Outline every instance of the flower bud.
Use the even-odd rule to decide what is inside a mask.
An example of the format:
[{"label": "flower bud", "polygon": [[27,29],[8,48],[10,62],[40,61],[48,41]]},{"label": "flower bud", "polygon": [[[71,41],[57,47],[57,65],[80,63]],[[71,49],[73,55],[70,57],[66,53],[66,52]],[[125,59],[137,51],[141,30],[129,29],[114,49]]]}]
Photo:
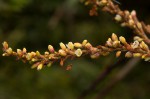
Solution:
[{"label": "flower bud", "polygon": [[134,9],[131,13],[131,16],[135,17],[136,15],[136,11]]},{"label": "flower bud", "polygon": [[45,55],[49,55],[49,52],[45,51],[47,52],[44,52]]},{"label": "flower bud", "polygon": [[142,41],[140,44],[140,47],[144,49],[145,51],[149,51],[149,48],[147,44],[144,44],[146,43]]},{"label": "flower bud", "polygon": [[142,29],[142,24],[139,22],[137,22],[137,27],[140,29]]},{"label": "flower bud", "polygon": [[26,53],[27,52],[26,48],[23,48],[23,53]]},{"label": "flower bud", "polygon": [[26,58],[27,60],[31,60],[32,56],[31,53],[27,53]]},{"label": "flower bud", "polygon": [[80,43],[74,43],[74,47],[79,48],[83,47],[82,46],[82,44]]},{"label": "flower bud", "polygon": [[89,43],[88,43],[84,46],[89,49],[90,48],[93,46]]},{"label": "flower bud", "polygon": [[114,41],[113,44],[114,49],[115,48],[119,46],[120,45],[120,41]]},{"label": "flower bud", "polygon": [[65,51],[61,49],[58,51],[61,56],[66,56],[67,55]]},{"label": "flower bud", "polygon": [[71,42],[70,41],[67,45],[67,47],[71,50],[75,49],[74,48],[74,44]]},{"label": "flower bud", "polygon": [[37,70],[41,70],[43,68],[43,64],[42,63],[37,66]]},{"label": "flower bud", "polygon": [[127,52],[125,55],[125,57],[129,58],[133,56],[134,55],[130,52]]},{"label": "flower bud", "polygon": [[121,23],[122,28],[123,27],[127,26],[127,23],[123,22],[124,23]]},{"label": "flower bud", "polygon": [[31,54],[32,58],[33,57],[37,54],[36,53],[32,51]]},{"label": "flower bud", "polygon": [[117,51],[116,53],[116,57],[119,57],[121,55],[121,51]]},{"label": "flower bud", "polygon": [[141,57],[143,55],[140,53],[133,53],[133,57]]},{"label": "flower bud", "polygon": [[145,55],[142,55],[142,59],[145,59],[147,56],[147,54],[143,54]]},{"label": "flower bud", "polygon": [[37,59],[33,58],[30,60],[33,62],[37,61]]},{"label": "flower bud", "polygon": [[114,41],[118,41],[118,38],[116,34],[114,32],[112,35],[112,40]]},{"label": "flower bud", "polygon": [[52,63],[53,62],[49,62],[47,65],[47,67],[51,67]]},{"label": "flower bud", "polygon": [[107,4],[109,2],[106,0],[101,0],[100,4],[101,2],[101,6],[103,6]]},{"label": "flower bud", "polygon": [[32,69],[36,68],[39,64],[39,62],[35,63],[31,66],[31,70]]},{"label": "flower bud", "polygon": [[55,50],[54,49],[52,45],[48,45],[48,48],[49,52],[54,53]]},{"label": "flower bud", "polygon": [[19,49],[17,49],[17,54],[20,56],[22,56],[22,51]]},{"label": "flower bud", "polygon": [[93,59],[95,59],[99,57],[101,55],[98,53],[94,53],[96,54],[92,54],[90,57]]},{"label": "flower bud", "polygon": [[36,51],[36,56],[40,56],[41,55],[39,51]]},{"label": "flower bud", "polygon": [[120,36],[119,39],[121,42],[122,43],[125,45],[127,44],[126,39],[122,36]]},{"label": "flower bud", "polygon": [[82,43],[82,46],[85,46],[86,45],[88,41],[86,40],[85,39]]},{"label": "flower bud", "polygon": [[65,50],[66,48],[65,44],[61,42],[60,45],[61,49]]},{"label": "flower bud", "polygon": [[135,36],[134,39],[134,41],[139,41],[140,42],[144,40],[138,36]]},{"label": "flower bud", "polygon": [[4,48],[4,49],[8,49],[8,44],[5,40],[2,44]]},{"label": "flower bud", "polygon": [[134,23],[133,19],[129,19],[129,22],[128,22],[130,26],[134,26],[135,25],[135,21]]},{"label": "flower bud", "polygon": [[146,61],[150,61],[150,57],[146,57],[145,60]]},{"label": "flower bud", "polygon": [[125,11],[125,15],[128,16],[130,15],[130,12],[126,10]]},{"label": "flower bud", "polygon": [[112,44],[112,42],[111,38],[107,38],[109,39],[106,41],[106,44],[110,47],[114,46]]},{"label": "flower bud", "polygon": [[13,53],[12,48],[8,48],[6,51],[6,53],[10,54],[9,55]]}]

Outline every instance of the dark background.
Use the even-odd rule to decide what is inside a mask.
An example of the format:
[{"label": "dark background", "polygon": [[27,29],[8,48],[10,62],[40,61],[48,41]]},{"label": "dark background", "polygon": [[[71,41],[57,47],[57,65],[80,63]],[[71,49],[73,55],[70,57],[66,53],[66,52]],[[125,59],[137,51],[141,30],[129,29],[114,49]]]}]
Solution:
[{"label": "dark background", "polygon": [[[109,14],[104,12],[99,12],[99,16],[92,17],[87,14],[90,8],[81,3],[81,0],[0,0],[0,43],[7,41],[14,50],[18,48],[26,47],[28,51],[34,51],[38,50],[42,52],[47,51],[47,45],[52,44],[57,50],[59,47],[59,42],[63,42],[66,43],[70,41],[75,42],[82,42],[85,38],[95,46],[99,44],[104,44],[108,37],[114,32],[120,36],[123,35],[130,41],[133,34],[131,30],[127,28],[121,28],[118,24],[113,21],[113,17]],[[113,52],[111,55],[94,60],[91,60],[88,56],[83,58],[72,60],[67,60],[66,65],[70,63],[74,65],[71,71],[67,71],[60,67],[58,63],[56,63],[50,68],[45,67],[40,71],[35,70],[30,68],[30,64],[25,64],[21,61],[17,61],[11,57],[4,57],[0,56],[0,99],[77,99],[81,92],[89,86],[93,80],[97,78],[101,71],[105,69],[105,66],[113,63],[118,60]],[[119,84],[107,95],[106,99],[150,99],[150,67],[149,63],[142,60]],[[126,8],[130,11],[133,9],[137,11],[137,15],[139,19],[145,21],[146,24],[150,23],[150,15],[149,11],[150,5],[150,0],[117,0],[121,3],[120,7],[125,10]],[[111,81],[111,78],[122,67],[120,66],[112,72],[108,78],[110,79],[106,79],[98,86],[96,91],[89,95],[87,99],[93,99],[97,92],[101,90],[105,85]],[[2,54],[2,50],[0,50],[0,54]]]}]

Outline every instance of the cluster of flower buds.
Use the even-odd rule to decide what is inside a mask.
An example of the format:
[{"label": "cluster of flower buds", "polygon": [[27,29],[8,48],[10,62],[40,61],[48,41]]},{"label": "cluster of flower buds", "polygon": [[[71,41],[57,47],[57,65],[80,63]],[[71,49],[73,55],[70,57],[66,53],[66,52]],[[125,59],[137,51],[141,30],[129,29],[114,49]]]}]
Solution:
[{"label": "cluster of flower buds", "polygon": [[121,22],[121,26],[126,27],[124,26],[129,27],[135,30],[137,34],[141,34],[139,33],[143,32],[143,28],[142,25],[138,20],[136,16],[136,11],[134,10],[130,12],[126,10],[127,11],[122,12],[124,11],[121,11],[117,13],[116,14],[115,18],[114,18],[117,22]]},{"label": "cluster of flower buds", "polygon": [[108,0],[86,0],[85,3],[85,5],[92,5],[92,7],[90,11],[89,12],[90,16],[95,16],[96,15],[97,16],[98,15],[97,11],[100,5],[102,7],[107,5],[108,4]]},{"label": "cluster of flower buds", "polygon": [[[59,61],[60,61],[60,65],[62,66],[64,65],[64,61],[69,58],[72,59],[76,57],[80,57],[88,54],[93,59],[97,58],[100,56],[105,56],[109,54],[111,52],[116,51],[116,57],[118,57],[120,56],[122,52],[126,52],[125,57],[140,57],[146,61],[150,61],[150,51],[148,45],[144,43],[143,39],[139,37],[138,36],[134,37],[134,42],[129,44],[127,43],[125,38],[122,36],[118,37],[117,35],[113,33],[110,39],[109,37],[104,46],[100,45],[96,47],[94,47],[86,40],[85,40],[81,43],[75,43],[69,42],[68,44],[60,43],[60,49],[57,51],[56,52],[52,45],[48,45],[48,51],[45,51],[44,54],[42,54],[38,51],[34,52],[27,52],[26,48],[21,49],[17,49],[17,52],[13,51],[11,47],[9,47],[7,42],[3,42],[3,52],[4,50],[3,56],[14,56],[23,61],[23,62],[27,62],[27,61],[33,64],[31,68],[37,68],[37,70],[40,70],[44,67],[42,66],[46,66],[50,67],[54,62]],[[66,69],[69,70],[71,69],[71,65],[68,65]]]},{"label": "cluster of flower buds", "polygon": [[113,3],[118,1],[114,0],[86,0],[86,5],[92,5],[92,7],[90,11],[90,15],[98,15],[98,13],[97,13],[99,8],[103,9],[101,10],[107,12],[108,12],[116,16],[114,18],[116,22],[120,22],[121,26],[124,27],[128,27],[132,29],[133,29],[134,33],[142,38],[143,38],[143,39],[146,43],[150,44],[150,40],[147,36],[146,33],[148,33],[149,35],[150,31],[150,27],[149,25],[145,25],[144,23],[139,21],[136,15],[136,11],[134,10],[130,12],[127,10],[122,11],[117,4],[115,4]]},{"label": "cluster of flower buds", "polygon": [[[64,62],[67,58],[71,58],[71,59],[76,57],[80,57],[84,54],[89,54],[93,57],[95,57],[91,55],[95,54],[98,49],[93,47],[92,46],[87,40],[85,40],[81,43],[77,43],[79,42],[74,43],[70,42],[67,44],[65,44],[61,42],[60,45],[60,49],[57,51],[56,52],[52,45],[48,45],[48,51],[44,52],[44,54],[42,54],[38,51],[34,52],[33,51],[31,52],[27,52],[26,48],[21,49],[17,49],[17,52],[13,51],[11,47],[9,47],[7,42],[3,42],[3,50],[4,52],[2,56],[14,56],[18,58],[16,59],[20,59],[24,62],[28,61],[29,62],[33,64],[31,68],[37,68],[37,70],[40,70],[44,67],[42,66],[47,66],[49,67],[55,62],[58,60],[60,60],[60,65],[63,66]],[[68,64],[67,70],[69,70],[68,68],[72,67],[69,65]]]},{"label": "cluster of flower buds", "polygon": [[134,37],[134,42],[129,44],[126,42],[126,40],[123,36],[117,37],[117,35],[113,33],[111,38],[108,38],[107,43],[106,41],[106,46],[110,48],[111,48],[112,51],[116,51],[114,50],[118,51],[116,53],[116,57],[119,57],[121,54],[121,52],[126,52],[125,55],[125,57],[129,58],[132,57],[140,57],[146,61],[150,61],[150,51],[148,46],[143,40],[143,39],[137,36]]}]

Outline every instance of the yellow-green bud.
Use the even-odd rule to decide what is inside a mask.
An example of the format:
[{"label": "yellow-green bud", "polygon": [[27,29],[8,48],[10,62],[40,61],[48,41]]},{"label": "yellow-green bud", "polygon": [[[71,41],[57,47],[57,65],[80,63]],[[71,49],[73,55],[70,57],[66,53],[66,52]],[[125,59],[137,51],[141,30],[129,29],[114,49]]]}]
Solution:
[{"label": "yellow-green bud", "polygon": [[40,56],[41,55],[39,51],[36,51],[36,56]]},{"label": "yellow-green bud", "polygon": [[120,45],[120,41],[114,41],[113,44],[114,49],[115,48],[119,46]]},{"label": "yellow-green bud", "polygon": [[130,26],[134,26],[135,24],[133,20],[134,19],[129,19],[129,24]]},{"label": "yellow-green bud", "polygon": [[12,48],[8,48],[6,51],[9,55],[13,53]]},{"label": "yellow-green bud", "polygon": [[88,41],[87,40],[83,40],[82,45],[83,46],[85,46],[86,45]]},{"label": "yellow-green bud", "polygon": [[31,60],[32,56],[31,53],[27,53],[26,58],[27,60]]},{"label": "yellow-green bud", "polygon": [[80,43],[74,43],[74,46],[77,48],[81,48],[82,46],[82,44]]},{"label": "yellow-green bud", "polygon": [[74,44],[71,42],[70,41],[67,45],[67,47],[71,50],[75,49],[74,48]]},{"label": "yellow-green bud", "polygon": [[65,44],[61,42],[60,45],[61,49],[65,50],[66,48]]},{"label": "yellow-green bud", "polygon": [[116,34],[114,32],[112,35],[112,40],[114,41],[118,41],[118,38]]},{"label": "yellow-green bud", "polygon": [[133,57],[141,57],[143,55],[140,53],[133,53]]},{"label": "yellow-green bud", "polygon": [[126,39],[122,36],[120,36],[119,39],[121,42],[122,43],[125,45],[127,44]]},{"label": "yellow-green bud", "polygon": [[149,48],[147,44],[144,44],[146,43],[142,41],[140,44],[140,47],[147,51],[149,51]]},{"label": "yellow-green bud", "polygon": [[134,41],[139,41],[140,42],[144,40],[138,36],[135,36],[134,39]]}]

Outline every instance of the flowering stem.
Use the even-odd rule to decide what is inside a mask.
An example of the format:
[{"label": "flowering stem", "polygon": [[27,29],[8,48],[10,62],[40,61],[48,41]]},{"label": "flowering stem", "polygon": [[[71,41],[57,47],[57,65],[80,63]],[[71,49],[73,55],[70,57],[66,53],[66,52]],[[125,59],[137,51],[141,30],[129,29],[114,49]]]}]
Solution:
[{"label": "flowering stem", "polygon": [[[129,44],[127,43],[125,38],[122,36],[118,37],[117,35],[113,33],[110,39],[109,37],[105,45],[100,45],[96,47],[94,47],[86,40],[85,40],[81,43],[75,43],[69,42],[69,43],[65,45],[65,44],[61,42],[60,45],[60,49],[57,51],[56,52],[52,45],[49,45],[48,47],[48,51],[47,51],[42,55],[39,51],[33,52],[27,52],[26,48],[21,49],[17,49],[17,51],[16,52],[12,50],[12,48],[8,46],[8,43],[6,42],[3,43],[3,52],[4,50],[3,56],[14,56],[18,59],[22,60],[24,62],[28,62],[33,64],[31,68],[37,68],[37,70],[41,70],[44,66],[46,66],[50,67],[54,62],[59,61],[60,61],[60,65],[63,66],[65,61],[70,58],[71,59],[80,57],[84,55],[91,55],[89,56],[93,59],[97,58],[101,56],[105,56],[112,52],[116,51],[116,57],[119,57],[123,51],[124,53],[125,51],[125,57],[129,58],[132,57],[139,57],[145,60],[146,61],[150,61],[150,51],[148,46],[140,37],[136,37],[134,38],[134,42]],[[70,65],[68,65],[69,67],[70,69]]]}]

